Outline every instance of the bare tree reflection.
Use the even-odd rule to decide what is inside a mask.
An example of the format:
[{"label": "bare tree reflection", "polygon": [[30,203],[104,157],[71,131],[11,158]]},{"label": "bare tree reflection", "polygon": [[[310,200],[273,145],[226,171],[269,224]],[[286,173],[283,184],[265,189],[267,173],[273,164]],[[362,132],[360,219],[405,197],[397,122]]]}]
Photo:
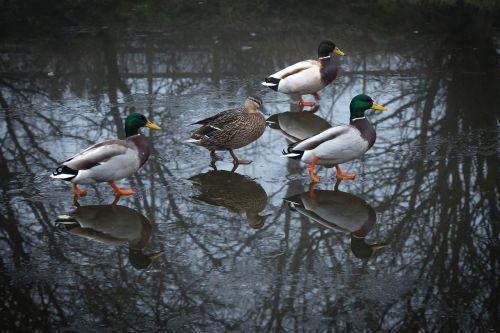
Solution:
[{"label": "bare tree reflection", "polygon": [[[458,24],[438,37],[384,37],[380,48],[374,47],[381,38],[368,28],[352,40],[337,83],[324,92],[318,113],[324,126],[345,120],[350,97],[365,90],[392,110],[385,116],[368,115],[377,127],[378,140],[367,159],[353,162],[359,164],[360,180],[344,186],[345,196],[364,198],[376,213],[378,222],[366,237],[367,244],[385,240],[392,246],[369,260],[359,260],[349,249],[352,243],[344,235],[318,227],[282,206],[282,198],[304,192],[303,167],[277,158],[284,142],[278,131],[269,131],[247,149],[256,162],[238,174],[206,172],[193,149],[182,144],[187,123],[257,91],[254,85],[266,73],[304,56],[302,48],[319,33],[275,33],[260,39],[239,31],[167,34],[160,31],[144,33],[99,28],[64,40],[51,40],[2,43],[0,63],[0,203],[0,289],[2,329],[37,331],[105,327],[109,330],[238,331],[328,331],[452,331],[487,330],[499,326],[499,259],[498,206],[500,189],[498,163],[498,62],[491,13],[467,10],[454,10]],[[50,223],[71,204],[65,186],[47,182],[49,171],[61,158],[99,139],[115,137],[122,128],[121,119],[133,110],[146,114],[166,128],[160,137],[150,138],[155,152],[140,174],[129,180],[139,193],[121,203],[149,218],[157,228],[148,246],[164,253],[146,272],[130,269],[128,248],[115,248],[62,233]],[[271,212],[258,232],[234,222],[236,212],[249,211],[252,222]],[[289,107],[288,102],[263,93],[279,119]],[[294,141],[308,134],[293,126],[291,131],[277,119],[285,137]],[[218,182],[196,188],[186,179],[198,174],[200,184]],[[108,201],[99,190],[86,204]],[[245,183],[234,193],[226,181]],[[333,191],[317,190],[319,200]],[[244,185],[253,188],[243,197]],[[252,46],[243,51],[242,43]]]}]

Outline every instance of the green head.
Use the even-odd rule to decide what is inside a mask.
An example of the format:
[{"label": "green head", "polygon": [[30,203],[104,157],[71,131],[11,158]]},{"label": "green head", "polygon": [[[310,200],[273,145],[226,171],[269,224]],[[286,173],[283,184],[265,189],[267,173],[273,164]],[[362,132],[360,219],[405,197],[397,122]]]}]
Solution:
[{"label": "green head", "polygon": [[343,56],[344,54],[332,41],[328,40],[324,40],[322,41],[321,41],[318,47],[318,57],[325,57],[329,56],[333,53]]},{"label": "green head", "polygon": [[147,127],[153,129],[160,129],[160,127],[154,124],[147,119],[144,115],[138,113],[135,113],[128,115],[125,121],[125,127],[126,137],[127,137],[138,134],[141,127]]},{"label": "green head", "polygon": [[376,104],[371,97],[363,94],[355,96],[352,100],[350,104],[350,119],[361,118],[365,116],[365,111],[368,109],[373,109],[383,111],[386,109],[383,106]]}]

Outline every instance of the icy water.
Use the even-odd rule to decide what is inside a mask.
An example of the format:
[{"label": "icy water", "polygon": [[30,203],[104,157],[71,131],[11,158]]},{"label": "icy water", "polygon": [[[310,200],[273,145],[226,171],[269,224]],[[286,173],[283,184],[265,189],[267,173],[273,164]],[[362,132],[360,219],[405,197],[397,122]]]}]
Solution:
[{"label": "icy water", "polygon": [[[500,262],[498,211],[499,187],[498,39],[441,39],[411,31],[397,38],[377,36],[357,29],[338,31],[333,28],[312,32],[198,31],[126,30],[98,28],[62,29],[53,38],[5,38],[0,45],[0,219],[0,265],[2,330],[55,331],[287,331],[492,331],[499,328]],[[139,174],[119,182],[122,187],[132,186],[137,193],[112,205],[114,198],[109,185],[85,186],[89,195],[74,203],[70,184],[48,178],[57,163],[94,142],[123,136],[123,118],[131,112],[140,112],[162,127],[161,131],[144,130],[155,150]],[[377,129],[377,142],[361,159],[343,165],[346,172],[357,172],[356,180],[335,184],[335,169],[320,168],[321,183],[311,190],[306,165],[279,156],[288,141],[349,120],[349,101],[360,92],[368,94],[388,112],[368,111],[367,116]],[[272,118],[262,138],[237,152],[238,157],[254,161],[233,171],[228,152],[216,171],[210,168],[208,150],[185,143],[196,121],[241,104],[249,94],[261,96]],[[332,38],[347,55],[338,60],[342,70],[334,83],[322,91],[318,112],[298,114],[295,100],[259,85],[265,76],[299,60],[315,57],[318,42],[324,37]],[[85,222],[77,226],[59,222],[69,213]]]}]

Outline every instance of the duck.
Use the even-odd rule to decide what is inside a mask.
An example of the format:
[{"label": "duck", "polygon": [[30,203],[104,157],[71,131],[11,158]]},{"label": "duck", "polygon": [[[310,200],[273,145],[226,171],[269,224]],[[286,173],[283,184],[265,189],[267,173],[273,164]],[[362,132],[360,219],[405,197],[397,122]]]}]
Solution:
[{"label": "duck", "polygon": [[224,207],[233,212],[241,213],[245,212],[248,226],[254,229],[261,229],[266,219],[259,213],[266,208],[268,197],[266,192],[259,183],[249,177],[233,172],[225,170],[210,170],[210,171],[193,176],[189,178],[198,193],[191,198],[211,205]]},{"label": "duck", "polygon": [[288,112],[278,113],[271,116],[266,120],[267,126],[276,131],[280,134],[285,137],[287,141],[294,143],[315,135],[324,131],[332,127],[328,121],[310,111],[296,112],[292,112]]},{"label": "duck", "polygon": [[127,245],[129,249],[129,261],[134,268],[141,269],[147,268],[156,259],[163,253],[161,252],[155,252],[147,254],[143,251],[149,242],[152,232],[152,223],[143,215],[139,212],[129,207],[114,204],[108,205],[88,205],[82,206],[77,203],[76,209],[68,213],[59,215],[54,221],[54,225],[58,228],[71,234],[105,244],[111,246]]},{"label": "duck", "polygon": [[380,243],[368,244],[365,239],[368,233],[372,230],[376,223],[376,211],[365,200],[353,194],[337,190],[315,190],[311,187],[309,191],[291,196],[284,199],[289,208],[305,216],[329,229],[349,235],[351,239],[351,251],[357,258],[364,259],[370,258],[388,245],[384,243]]},{"label": "duck", "polygon": [[253,161],[240,159],[235,155],[234,150],[245,146],[257,140],[264,133],[266,126],[266,121],[263,113],[258,110],[262,108],[263,101],[258,97],[252,96],[247,96],[243,107],[227,110],[210,117],[191,124],[192,125],[203,125],[193,132],[187,142],[195,144],[204,147],[210,151],[211,163],[213,165],[224,158],[216,154],[216,151],[229,151],[235,166],[242,164],[249,164]]},{"label": "duck", "polygon": [[308,94],[313,95],[317,102],[320,98],[319,91],[329,85],[337,77],[338,67],[333,58],[333,53],[342,56],[345,54],[330,40],[322,40],[318,47],[318,59],[314,60],[305,60],[287,67],[273,74],[266,78],[262,85],[266,86],[273,90],[290,95],[298,95],[299,106],[314,106],[315,102],[307,102],[303,100],[302,95]]},{"label": "duck", "polygon": [[139,170],[146,162],[150,155],[150,146],[146,137],[139,133],[139,128],[146,127],[156,130],[161,128],[147,119],[144,115],[138,113],[134,113],[127,116],[125,122],[125,131],[126,137],[124,140],[116,139],[109,140],[95,144],[71,157],[63,161],[60,166],[55,169],[51,176],[53,178],[71,182],[74,194],[78,197],[82,197],[87,194],[86,190],[78,188],[77,184],[91,184],[95,183],[108,182],[117,196],[131,195],[135,193],[131,188],[123,189],[116,185],[115,181],[131,176]]},{"label": "duck", "polygon": [[283,149],[283,156],[293,159],[300,160],[308,164],[308,170],[312,181],[316,183],[320,182],[320,178],[315,173],[315,169],[316,165],[323,165],[328,167],[335,166],[336,170],[336,175],[338,179],[355,179],[356,173],[345,173],[340,169],[340,164],[347,162],[360,157],[372,147],[376,140],[376,131],[368,120],[365,115],[365,110],[372,109],[382,111],[386,110],[383,106],[376,104],[370,96],[363,94],[355,96],[351,101],[350,106],[350,123],[332,127],[316,135],[295,143],[290,144],[285,152]]}]

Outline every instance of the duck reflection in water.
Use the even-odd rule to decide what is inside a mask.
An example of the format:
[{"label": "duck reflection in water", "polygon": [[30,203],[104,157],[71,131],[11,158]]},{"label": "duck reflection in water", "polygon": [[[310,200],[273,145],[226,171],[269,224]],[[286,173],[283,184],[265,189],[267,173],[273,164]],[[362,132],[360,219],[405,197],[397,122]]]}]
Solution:
[{"label": "duck reflection in water", "polygon": [[287,112],[275,114],[269,117],[266,121],[267,125],[272,129],[276,130],[288,140],[293,143],[300,141],[318,134],[331,127],[330,123],[324,119],[314,114],[319,106],[315,106],[311,111],[295,112]]},{"label": "duck reflection in water", "polygon": [[376,211],[362,199],[352,194],[344,192],[338,190],[338,182],[335,190],[316,190],[312,187],[306,192],[288,197],[283,201],[287,202],[290,208],[332,230],[351,235],[351,250],[355,256],[361,259],[367,259],[377,253],[387,245],[383,243],[367,244],[365,240],[366,236],[375,225],[376,221]]},{"label": "duck reflection in water", "polygon": [[259,214],[266,206],[268,198],[267,194],[263,188],[256,182],[248,177],[244,176],[233,171],[219,170],[211,170],[211,171],[193,176],[189,179],[195,186],[200,193],[192,198],[202,201],[211,205],[224,207],[231,211],[240,213],[245,212],[248,224],[251,228],[258,229],[263,227],[265,217]]},{"label": "duck reflection in water", "polygon": [[143,253],[143,250],[149,242],[152,231],[152,224],[147,218],[137,211],[128,207],[114,204],[110,205],[93,205],[81,206],[75,201],[76,209],[70,213],[58,216],[54,224],[61,229],[75,235],[113,246],[122,245],[127,245],[129,249],[129,261],[132,266],[137,269],[144,269],[150,266],[151,263],[160,256],[162,252],[156,252],[148,254]]}]

